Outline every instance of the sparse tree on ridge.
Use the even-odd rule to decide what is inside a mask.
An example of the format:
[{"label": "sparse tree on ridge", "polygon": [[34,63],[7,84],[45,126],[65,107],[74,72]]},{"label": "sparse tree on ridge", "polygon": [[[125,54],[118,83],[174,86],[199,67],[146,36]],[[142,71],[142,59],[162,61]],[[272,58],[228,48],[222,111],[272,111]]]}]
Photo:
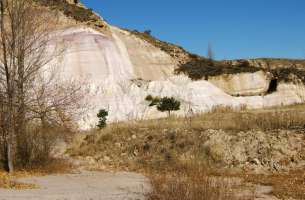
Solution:
[{"label": "sparse tree on ridge", "polygon": [[214,53],[212,47],[212,46],[209,42],[208,46],[207,57],[209,60],[214,60]]},{"label": "sparse tree on ridge", "polygon": [[148,35],[151,35],[152,31],[150,30],[145,30],[144,33]]}]

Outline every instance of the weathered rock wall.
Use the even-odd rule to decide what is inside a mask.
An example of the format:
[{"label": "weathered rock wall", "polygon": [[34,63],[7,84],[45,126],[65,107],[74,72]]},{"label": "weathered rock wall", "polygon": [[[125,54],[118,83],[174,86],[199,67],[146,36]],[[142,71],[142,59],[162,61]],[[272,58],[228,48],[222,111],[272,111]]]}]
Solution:
[{"label": "weathered rock wall", "polygon": [[121,39],[125,46],[128,52],[129,57],[134,68],[135,76],[138,78],[146,80],[158,80],[165,79],[168,77],[173,75],[174,70],[176,66],[176,61],[169,55],[163,51],[152,45],[146,41],[139,38],[127,31],[125,31],[115,27],[111,28],[113,35]]},{"label": "weathered rock wall", "polygon": [[269,82],[267,75],[262,72],[244,74],[228,76],[224,75],[211,80],[209,82],[204,80],[194,81],[183,75],[176,76],[172,74],[175,64],[171,57],[154,46],[137,38],[133,35],[114,27],[110,27],[111,35],[104,34],[90,28],[80,26],[67,29],[60,35],[57,41],[65,41],[67,44],[67,49],[60,64],[64,67],[65,78],[71,78],[80,80],[85,79],[91,88],[85,96],[91,109],[86,115],[82,117],[81,124],[82,127],[89,127],[97,122],[96,115],[99,109],[105,109],[109,110],[109,121],[119,121],[137,119],[145,119],[163,117],[167,114],[158,112],[155,108],[151,108],[145,100],[146,95],[161,96],[172,96],[178,99],[182,102],[181,110],[175,113],[179,115],[187,115],[190,113],[196,113],[208,111],[217,105],[222,105],[236,107],[246,105],[250,108],[258,108],[283,105],[304,102],[305,88],[302,84],[284,83],[279,83],[278,87],[276,92],[263,96],[234,97],[230,95],[258,95],[265,92],[268,88]]}]

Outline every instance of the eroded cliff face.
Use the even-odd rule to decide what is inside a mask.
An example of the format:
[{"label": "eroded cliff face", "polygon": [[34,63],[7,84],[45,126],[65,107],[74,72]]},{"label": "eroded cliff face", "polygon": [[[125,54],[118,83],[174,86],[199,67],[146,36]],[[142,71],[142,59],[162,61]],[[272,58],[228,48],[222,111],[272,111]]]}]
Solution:
[{"label": "eroded cliff face", "polygon": [[136,78],[140,79],[149,80],[163,80],[169,77],[174,75],[174,70],[177,65],[177,61],[165,52],[145,41],[139,38],[128,31],[123,30],[115,27],[111,27],[111,32],[112,30],[114,36],[118,37],[122,42],[126,49],[132,64],[133,64],[134,71]]},{"label": "eroded cliff face", "polygon": [[64,78],[78,80],[79,82],[88,84],[89,88],[87,92],[84,96],[90,109],[82,119],[80,123],[82,127],[89,127],[96,122],[96,114],[99,109],[108,109],[110,114],[109,121],[119,121],[131,119],[143,119],[148,107],[144,99],[149,93],[150,87],[154,87],[154,81],[159,81],[168,79],[173,72],[174,66],[174,62],[170,56],[141,40],[117,28],[109,26],[110,34],[105,34],[88,27],[82,26],[75,26],[66,29],[58,34],[56,41],[60,42],[65,41],[66,49],[60,60],[54,62],[59,65],[63,66]]},{"label": "eroded cliff face", "polygon": [[[87,22],[77,23],[72,16],[67,17],[75,23],[68,23],[55,41],[66,43],[67,49],[60,60],[54,61],[63,66],[64,77],[86,82],[90,87],[84,96],[90,109],[81,119],[79,123],[82,128],[89,128],[97,123],[96,114],[99,109],[105,109],[109,111],[109,121],[117,121],[165,117],[166,113],[160,113],[154,108],[149,107],[145,99],[146,95],[175,97],[182,102],[181,110],[175,113],[180,116],[208,111],[218,105],[237,107],[261,108],[271,106],[278,106],[304,102],[305,96],[305,86],[298,76],[291,81],[286,82],[270,72],[261,63],[239,73],[239,65],[231,68],[228,74],[224,73],[229,70],[218,71],[216,76],[209,76],[195,81],[183,74],[178,75],[174,72],[182,63],[193,58],[181,48],[177,47],[172,51],[171,46],[161,42],[152,43],[151,39],[145,39],[134,33],[109,25],[101,19],[93,22]],[[96,25],[97,21],[104,25],[100,27]],[[175,58],[175,50],[181,52]]]},{"label": "eroded cliff face", "polygon": [[235,73],[226,74],[211,76],[207,77],[209,81],[229,94],[235,96],[251,96],[260,95],[260,96],[272,93],[277,92],[280,85],[287,85],[304,86],[305,82],[305,61],[301,60],[272,59],[271,59],[255,59],[251,60],[245,60],[225,61],[221,61],[231,66],[237,66],[241,63],[247,62],[251,66],[255,68],[261,70],[254,72],[240,72],[236,71]]},{"label": "eroded cliff face", "polygon": [[[66,40],[68,49],[66,50],[61,63],[64,67],[65,78],[70,77],[74,79],[86,80],[90,87],[89,92],[83,95],[87,99],[90,109],[82,119],[80,123],[82,128],[87,128],[96,124],[96,114],[98,110],[103,108],[110,111],[109,121],[120,121],[136,119],[147,119],[152,118],[165,117],[167,114],[158,112],[155,108],[150,108],[145,100],[146,95],[161,96],[173,96],[182,102],[182,108],[175,114],[183,116],[195,113],[205,112],[210,110],[217,105],[231,106],[237,108],[245,105],[250,108],[261,108],[271,106],[286,105],[303,102],[305,95],[305,87],[301,84],[293,84],[279,83],[275,91],[269,94],[266,93],[271,81],[266,74],[262,71],[255,73],[228,75],[223,75],[214,79],[209,81],[203,80],[194,81],[184,75],[174,75],[173,70],[176,64],[174,60],[169,56],[148,43],[137,38],[115,27],[109,27],[111,31],[111,36],[99,32],[88,27],[76,27],[67,29],[59,36],[61,37],[58,41]],[[240,97],[247,94],[247,97]],[[233,90],[235,94],[230,94]],[[222,85],[225,89],[221,89]]]}]

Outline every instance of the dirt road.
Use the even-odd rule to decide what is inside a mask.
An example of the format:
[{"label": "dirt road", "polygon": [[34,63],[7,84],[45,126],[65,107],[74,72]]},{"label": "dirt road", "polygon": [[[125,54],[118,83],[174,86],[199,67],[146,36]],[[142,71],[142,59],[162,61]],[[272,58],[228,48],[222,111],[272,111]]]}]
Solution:
[{"label": "dirt road", "polygon": [[121,173],[91,172],[82,172],[74,174],[68,174],[54,175],[42,177],[35,177],[18,180],[24,183],[32,183],[40,187],[39,189],[25,190],[8,190],[0,189],[0,200],[140,200],[144,199],[145,195],[149,190],[148,180],[143,176],[138,174],[121,172]]}]

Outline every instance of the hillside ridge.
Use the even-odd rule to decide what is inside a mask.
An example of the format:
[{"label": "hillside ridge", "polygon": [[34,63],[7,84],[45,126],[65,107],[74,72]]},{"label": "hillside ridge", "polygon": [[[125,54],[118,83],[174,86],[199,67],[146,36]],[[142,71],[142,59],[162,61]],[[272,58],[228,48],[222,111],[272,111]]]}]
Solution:
[{"label": "hillside ridge", "polygon": [[[178,74],[182,72],[187,74],[191,79],[200,79],[206,76],[216,76],[222,74],[231,74],[247,72],[255,72],[263,69],[273,73],[272,70],[279,68],[297,68],[297,72],[305,70],[305,60],[299,59],[275,58],[256,58],[244,59],[222,60],[218,61],[214,60],[210,60],[203,56],[192,53],[180,46],[169,42],[163,41],[146,32],[142,32],[135,30],[124,29],[139,38],[162,50],[176,60],[179,65],[176,71]],[[86,25],[97,28],[101,31],[108,28],[108,25],[104,19],[93,11],[93,9],[89,9],[78,0],[35,0],[44,6],[61,11],[66,16]],[[296,73],[296,70],[292,70],[292,73]],[[206,68],[204,70],[200,68]]]},{"label": "hillside ridge", "polygon": [[[189,52],[182,47],[157,39],[149,31],[139,32],[116,27],[109,24],[100,16],[80,3],[75,4],[64,0],[40,0],[41,4],[53,10],[58,10],[64,14],[63,21],[67,21],[64,34],[59,35],[58,38],[69,42],[68,48],[61,61],[64,68],[64,76],[76,79],[86,78],[86,83],[93,89],[86,95],[90,110],[89,114],[81,119],[80,127],[86,127],[96,124],[96,114],[99,109],[108,109],[110,122],[132,120],[161,118],[167,116],[156,109],[148,106],[145,97],[149,95],[161,97],[173,97],[182,102],[180,111],[174,113],[179,116],[185,116],[192,106],[192,112],[197,113],[207,112],[217,105],[236,107],[246,106],[250,109],[292,104],[304,102],[305,98],[305,71],[304,62],[300,60],[263,59],[218,61],[206,58]],[[104,26],[98,27],[99,23],[103,22]],[[80,12],[82,17],[78,16]]]}]

